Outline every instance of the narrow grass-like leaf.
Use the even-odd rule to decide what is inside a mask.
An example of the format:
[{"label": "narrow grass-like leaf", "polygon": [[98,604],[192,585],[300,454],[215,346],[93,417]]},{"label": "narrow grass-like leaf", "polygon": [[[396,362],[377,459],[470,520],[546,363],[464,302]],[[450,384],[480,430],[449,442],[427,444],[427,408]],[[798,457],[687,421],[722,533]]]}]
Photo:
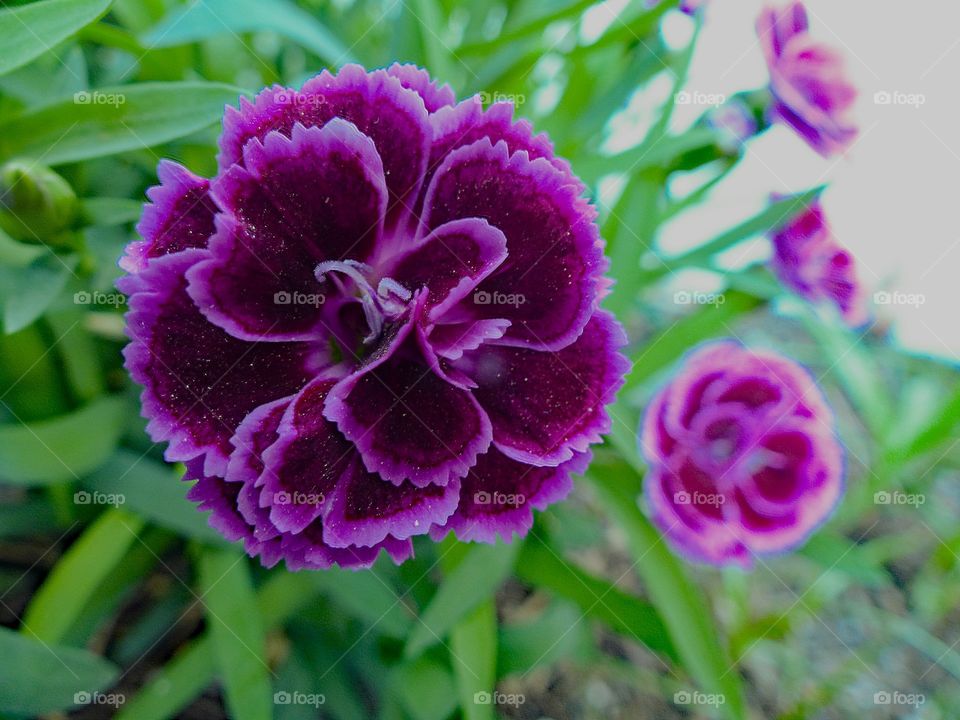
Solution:
[{"label": "narrow grass-like leaf", "polygon": [[519,543],[508,545],[475,545],[468,550],[459,564],[447,575],[409,635],[404,652],[407,658],[415,657],[428,647],[444,638],[458,622],[492,595],[512,570]]},{"label": "narrow grass-like leaf", "polygon": [[196,506],[185,498],[191,484],[180,481],[176,470],[139,453],[121,449],[112,456],[95,472],[83,480],[84,487],[106,493],[123,494],[127,506],[158,525],[168,528],[188,537],[208,542],[225,543],[222,535],[208,525],[205,514],[197,511]]},{"label": "narrow grass-like leaf", "polygon": [[142,201],[124,198],[96,197],[84,199],[81,203],[81,212],[84,219],[89,225],[100,226],[107,226],[123,224],[137,221],[141,216],[144,205]]},{"label": "narrow grass-like leaf", "polygon": [[217,665],[222,675],[226,705],[231,717],[237,720],[269,720],[272,716],[272,693],[269,668],[265,655],[264,627],[257,605],[245,555],[238,551],[223,549],[211,549],[204,552],[200,564],[202,595]]},{"label": "narrow grass-like leaf", "polygon": [[544,588],[561,597],[571,600],[577,604],[585,616],[600,620],[616,631],[634,639],[651,649],[676,659],[676,652],[658,612],[652,605],[623,591],[605,580],[594,576],[560,557],[558,553],[538,539],[532,538],[527,540],[517,560],[517,576],[536,587]]},{"label": "narrow grass-like leaf", "polygon": [[21,485],[46,484],[75,479],[95,469],[107,459],[114,450],[121,432],[126,406],[123,397],[104,397],[72,413],[57,418],[24,424],[14,423],[0,425],[0,477],[5,482]]},{"label": "narrow grass-like leaf", "polygon": [[77,97],[30,111],[0,124],[0,157],[17,155],[36,156],[51,166],[152,147],[188,135],[211,125],[219,120],[226,104],[235,104],[244,91],[225,84],[198,82],[157,82],[98,89]]},{"label": "narrow grass-like leaf", "polygon": [[746,713],[740,676],[718,637],[713,615],[699,590],[690,579],[678,559],[670,552],[660,535],[638,508],[637,500],[641,487],[640,478],[626,463],[606,455],[601,461],[594,461],[589,474],[606,510],[625,532],[636,560],[637,571],[644,581],[652,600],[668,629],[684,666],[706,692],[723,695],[725,699],[720,711],[731,720],[744,720]]},{"label": "narrow grass-like leaf", "polygon": [[68,550],[58,561],[29,604],[23,618],[23,632],[47,643],[57,643],[61,641],[100,584],[123,559],[143,527],[144,520],[118,508],[111,508],[103,513]]},{"label": "narrow grass-like leaf", "polygon": [[[150,679],[143,688],[121,708],[116,720],[165,720],[176,715],[213,682],[216,672],[212,639],[209,632],[182,650]],[[284,622],[299,609],[314,598],[318,591],[315,578],[307,574],[283,573],[274,576],[260,588],[257,594],[256,611],[267,631]]]},{"label": "narrow grass-like leaf", "polygon": [[147,47],[168,47],[197,41],[224,34],[236,34],[253,31],[273,31],[316,53],[322,59],[335,66],[354,61],[350,49],[312,14],[285,0],[198,0],[170,14],[143,39]]},{"label": "narrow grass-like leaf", "polygon": [[28,326],[43,314],[55,301],[72,275],[78,259],[74,256],[63,257],[48,251],[26,267],[14,268],[0,267],[0,300],[3,306],[3,331],[8,334],[16,332]]},{"label": "narrow grass-like leaf", "polygon": [[3,51],[0,55],[0,74],[4,74],[33,60],[105,13],[111,4],[111,0],[44,0],[32,4],[0,11],[0,36],[3,40]]},{"label": "narrow grass-like leaf", "polygon": [[498,635],[495,605],[491,597],[477,607],[454,627],[451,634],[450,653],[461,707],[463,711],[464,720],[493,720],[496,716],[493,696],[496,680],[497,639]]},{"label": "narrow grass-like leaf", "polygon": [[0,674],[0,712],[34,717],[69,708],[92,693],[108,687],[118,675],[118,669],[111,663],[87,651],[48,644],[4,628],[0,628],[0,656],[3,660],[3,670]]}]

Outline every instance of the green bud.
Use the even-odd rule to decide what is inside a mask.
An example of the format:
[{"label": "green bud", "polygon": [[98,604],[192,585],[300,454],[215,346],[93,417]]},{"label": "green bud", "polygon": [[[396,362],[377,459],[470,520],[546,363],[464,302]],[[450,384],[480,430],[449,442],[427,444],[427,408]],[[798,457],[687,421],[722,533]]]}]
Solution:
[{"label": "green bud", "polygon": [[59,174],[44,166],[25,159],[11,160],[0,168],[0,228],[15,239],[27,242],[39,243],[57,247],[71,247],[75,245],[74,234],[69,231],[76,221],[79,210],[79,202],[72,188]]}]

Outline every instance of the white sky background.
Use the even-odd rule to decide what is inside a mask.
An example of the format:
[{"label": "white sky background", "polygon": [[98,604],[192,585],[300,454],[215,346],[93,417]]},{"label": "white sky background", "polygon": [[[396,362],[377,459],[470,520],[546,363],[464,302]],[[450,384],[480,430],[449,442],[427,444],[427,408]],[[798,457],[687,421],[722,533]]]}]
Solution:
[{"label": "white sky background", "polygon": [[[857,256],[860,278],[873,292],[886,290],[922,296],[922,305],[895,304],[875,307],[878,316],[893,321],[897,339],[905,346],[920,353],[960,359],[960,227],[956,221],[960,203],[960,3],[950,0],[877,1],[873,0],[807,0],[813,35],[843,50],[849,75],[861,90],[856,113],[862,136],[844,159],[823,160],[785,128],[776,128],[751,143],[743,166],[720,185],[705,205],[682,216],[662,230],[661,245],[671,252],[703,241],[763,208],[770,191],[798,191],[828,181],[832,183],[823,200],[837,238]],[[706,19],[687,89],[692,92],[730,94],[763,85],[768,77],[753,27],[763,0],[709,0]],[[874,95],[883,92],[922,95],[923,105],[876,104]],[[677,106],[677,128],[692,121],[704,107]]]}]

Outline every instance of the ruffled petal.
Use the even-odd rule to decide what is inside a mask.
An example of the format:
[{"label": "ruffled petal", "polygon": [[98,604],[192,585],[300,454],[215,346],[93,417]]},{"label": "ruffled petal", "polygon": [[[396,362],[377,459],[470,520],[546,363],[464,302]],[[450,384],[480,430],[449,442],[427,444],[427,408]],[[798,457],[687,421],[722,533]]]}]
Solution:
[{"label": "ruffled petal", "polygon": [[207,256],[207,251],[192,249],[154,259],[140,275],[141,290],[130,298],[126,329],[132,341],[124,350],[125,364],[133,379],[144,387],[141,397],[143,415],[150,420],[146,429],[155,442],[170,442],[165,455],[169,461],[185,461],[207,452],[207,474],[223,476],[232,447],[229,441],[238,425],[255,407],[292,394],[305,384],[324,361],[319,352],[303,344],[245,342],[232,337],[203,317],[187,293],[186,271]]},{"label": "ruffled petal", "polygon": [[143,270],[150,259],[187,249],[205,247],[214,230],[214,218],[217,208],[209,193],[210,181],[193,174],[180,164],[167,160],[159,162],[157,173],[161,184],[148,189],[147,195],[151,202],[145,206],[137,231],[143,239],[129,244],[125,254],[119,261],[120,267],[133,275]]},{"label": "ruffled petal", "polygon": [[299,533],[324,514],[332,492],[356,455],[354,448],[323,415],[324,404],[336,380],[319,377],[308,384],[288,406],[277,430],[278,439],[263,453],[264,470],[257,484],[262,486],[259,506],[270,509],[270,519],[273,525],[283,532]]},{"label": "ruffled petal", "polygon": [[429,317],[433,319],[442,317],[443,313],[468,295],[480,281],[490,275],[507,257],[506,237],[500,230],[478,217],[449,222],[437,228],[415,246],[400,255],[391,265],[385,274],[414,291],[426,286],[428,292],[426,303],[431,309]]},{"label": "ruffled petal", "polygon": [[398,540],[389,536],[382,542],[370,547],[353,546],[345,548],[334,548],[323,543],[323,527],[317,521],[300,534],[283,536],[282,551],[287,568],[292,571],[327,569],[334,566],[356,570],[370,568],[377,560],[383,549],[397,566],[413,556],[413,546],[411,540]]},{"label": "ruffled petal", "polygon": [[211,320],[239,338],[281,340],[310,339],[327,333],[322,307],[327,289],[319,284],[313,272],[320,261],[348,259],[367,260],[379,243],[387,200],[381,163],[373,142],[348,122],[334,119],[321,128],[294,126],[291,138],[271,132],[262,144],[254,138],[244,150],[245,168],[234,166],[221,178],[213,192],[218,202],[229,214],[217,218],[217,232],[210,242],[211,257],[190,271],[190,293]]},{"label": "ruffled petal", "polygon": [[412,64],[405,64],[395,63],[385,70],[391,76],[397,78],[404,87],[418,93],[423,101],[428,112],[433,113],[446,106],[452,106],[457,102],[453,89],[447,84],[440,85],[431,79],[427,71]]},{"label": "ruffled petal", "polygon": [[430,485],[420,488],[408,482],[397,486],[366,470],[359,458],[355,458],[331,497],[329,510],[324,519],[324,541],[333,547],[366,546],[374,545],[384,540],[388,535],[400,540],[427,533],[432,524],[443,524],[456,509],[460,495],[460,480],[450,480],[446,486]]},{"label": "ruffled petal", "polygon": [[457,360],[466,352],[477,348],[489,341],[497,340],[503,336],[510,324],[510,320],[500,319],[490,319],[486,320],[469,321],[445,324],[438,324],[432,327],[429,333],[429,343],[437,355],[448,360]]},{"label": "ruffled petal", "polygon": [[610,429],[610,419],[604,407],[612,402],[630,364],[617,350],[627,342],[622,329],[610,313],[600,311],[592,318],[577,341],[562,350],[553,353],[490,345],[484,346],[455,364],[478,383],[474,395],[488,415],[493,426],[494,443],[504,454],[518,461],[538,465],[558,465],[597,442]]},{"label": "ruffled petal", "polygon": [[398,226],[417,196],[428,161],[431,130],[424,101],[418,91],[405,88],[401,80],[381,70],[368,73],[358,65],[345,65],[336,76],[325,71],[310,80],[298,91],[275,87],[261,92],[252,104],[241,98],[239,111],[228,107],[224,119],[224,129],[220,144],[221,150],[218,160],[221,171],[243,160],[243,149],[250,138],[262,138],[275,129],[288,136],[297,122],[309,127],[322,126],[336,116],[348,120],[373,140],[382,160],[390,196],[387,229]]},{"label": "ruffled petal", "polygon": [[408,480],[420,488],[431,484],[444,485],[454,478],[462,477],[489,446],[491,439],[490,421],[470,392],[452,384],[437,372],[438,359],[424,357],[425,348],[418,343],[413,321],[398,328],[389,345],[359,370],[343,380],[330,392],[325,414],[358,449],[368,470],[398,485]]},{"label": "ruffled petal", "polygon": [[577,338],[595,308],[600,284],[599,279],[605,265],[593,207],[581,198],[562,173],[543,158],[531,161],[523,151],[510,155],[506,142],[493,145],[485,139],[451,153],[440,167],[427,192],[421,235],[455,219],[481,217],[505,233],[509,258],[480,285],[472,309],[478,318],[504,317],[513,323],[499,343],[533,348],[557,350]]},{"label": "ruffled petal", "polygon": [[572,474],[582,473],[589,463],[590,453],[578,454],[572,459],[556,467],[539,467],[518,462],[506,456],[494,447],[479,457],[477,463],[462,481],[459,505],[448,521],[432,529],[431,536],[437,541],[452,530],[460,541],[496,543],[498,533],[505,542],[512,541],[514,533],[523,538],[533,525],[533,508],[543,510],[553,503],[563,500],[573,488]]}]

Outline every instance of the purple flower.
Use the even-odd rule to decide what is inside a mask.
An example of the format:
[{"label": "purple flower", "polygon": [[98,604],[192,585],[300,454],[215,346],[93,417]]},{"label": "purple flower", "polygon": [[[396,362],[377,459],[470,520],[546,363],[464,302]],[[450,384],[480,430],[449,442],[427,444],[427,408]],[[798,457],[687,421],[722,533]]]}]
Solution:
[{"label": "purple flower", "polygon": [[807,12],[801,0],[792,0],[784,8],[766,7],[757,19],[757,31],[770,74],[770,85],[774,100],[771,110],[773,118],[789,125],[815,150],[825,156],[842,153],[856,137],[857,128],[847,117],[857,95],[856,89],[844,76],[843,58],[836,50],[814,40],[809,34]]},{"label": "purple flower", "polygon": [[835,306],[847,324],[853,327],[863,325],[868,319],[868,305],[865,290],[858,280],[854,258],[834,238],[819,200],[815,200],[787,223],[771,234],[773,249],[771,264],[773,271],[786,287],[812,303],[827,303]]},{"label": "purple flower", "polygon": [[834,433],[833,416],[813,378],[796,363],[773,353],[750,350],[729,340],[705,345],[693,351],[670,383],[657,394],[648,409],[642,427],[641,445],[650,467],[644,489],[653,519],[677,551],[692,560],[721,565],[752,566],[752,556],[785,551],[803,542],[828,516],[841,495],[843,484],[843,453]]},{"label": "purple flower", "polygon": [[121,264],[130,273],[119,282],[130,297],[126,367],[143,388],[142,405],[152,439],[168,443],[166,459],[186,462],[192,499],[211,512],[210,523],[270,566],[284,558],[289,568],[368,567],[383,549],[398,563],[412,555],[411,537],[425,534],[488,542],[529,531],[533,511],[563,499],[610,423],[606,410],[626,371],[621,326],[598,306],[606,265],[592,207],[581,196],[583,187],[547,140],[503,102],[484,109],[477,96],[457,104],[449,86],[438,86],[417,67],[396,65],[372,73],[354,65],[310,79],[299,92],[275,86],[225,112],[217,176],[209,181],[165,160],[138,229],[143,239],[131,245]]}]

